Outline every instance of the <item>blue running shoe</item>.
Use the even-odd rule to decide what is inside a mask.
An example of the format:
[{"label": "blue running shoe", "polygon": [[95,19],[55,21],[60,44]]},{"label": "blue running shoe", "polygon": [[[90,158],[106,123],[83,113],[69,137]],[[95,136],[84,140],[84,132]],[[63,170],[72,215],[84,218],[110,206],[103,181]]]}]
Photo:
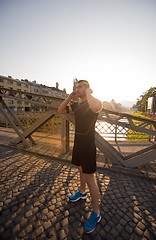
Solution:
[{"label": "blue running shoe", "polygon": [[74,194],[70,196],[70,200],[71,202],[75,202],[79,200],[80,199],[86,199],[87,198],[87,194],[86,191],[83,195],[80,191],[81,190],[78,191]]},{"label": "blue running shoe", "polygon": [[100,212],[98,216],[95,212],[92,211],[90,216],[86,223],[85,222],[84,228],[86,233],[90,233],[93,232],[96,226],[96,224],[100,222],[101,218]]}]

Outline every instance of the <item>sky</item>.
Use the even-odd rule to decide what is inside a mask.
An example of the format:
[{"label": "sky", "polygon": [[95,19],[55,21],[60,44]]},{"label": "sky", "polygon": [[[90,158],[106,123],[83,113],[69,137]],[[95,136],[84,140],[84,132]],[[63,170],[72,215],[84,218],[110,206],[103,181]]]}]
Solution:
[{"label": "sky", "polygon": [[9,75],[16,79],[27,79],[31,81],[35,80],[39,83],[54,87],[58,81],[60,90],[66,89],[67,93],[72,92],[73,82],[73,78],[89,80],[94,96],[102,101],[111,101],[113,98],[116,102],[127,101],[132,101],[136,102],[137,98],[151,87],[156,87],[156,0],[0,0],[0,75],[8,76]]}]

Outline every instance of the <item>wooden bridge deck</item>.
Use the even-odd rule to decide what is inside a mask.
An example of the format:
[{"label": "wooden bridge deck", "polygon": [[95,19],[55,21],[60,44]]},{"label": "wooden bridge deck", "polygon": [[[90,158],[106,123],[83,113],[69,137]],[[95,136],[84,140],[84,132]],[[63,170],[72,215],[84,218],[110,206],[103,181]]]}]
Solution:
[{"label": "wooden bridge deck", "polygon": [[[24,148],[22,143],[17,146],[16,144],[16,148],[24,149],[28,151],[52,157],[60,158],[66,160],[71,160],[73,142],[74,141],[70,142],[70,151],[66,154],[62,154],[61,151],[61,136],[57,135],[52,135],[48,133],[39,132],[35,132],[31,135],[36,143],[37,144],[32,146],[28,149]],[[97,162],[99,167],[103,167],[117,171],[125,171],[130,173],[134,172],[133,173],[147,177],[156,178],[156,162],[148,163],[132,169],[123,167],[115,166],[110,159],[109,159],[102,154],[98,150],[97,152]],[[125,156],[131,154],[149,146],[151,146],[153,143],[149,141],[147,142],[144,141],[140,142],[119,141],[117,142],[113,141],[109,141],[109,143]],[[11,128],[4,128],[0,127],[0,144],[3,145],[9,145],[12,147],[14,146],[9,144],[12,142],[17,136],[16,132]]]}]

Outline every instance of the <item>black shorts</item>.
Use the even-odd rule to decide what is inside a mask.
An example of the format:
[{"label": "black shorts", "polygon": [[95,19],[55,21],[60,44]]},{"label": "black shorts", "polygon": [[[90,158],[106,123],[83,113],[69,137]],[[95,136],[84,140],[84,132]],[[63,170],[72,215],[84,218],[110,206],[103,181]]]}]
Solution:
[{"label": "black shorts", "polygon": [[74,144],[72,156],[72,163],[77,166],[81,166],[82,168],[82,172],[84,173],[91,174],[96,172],[96,148],[95,143],[94,141],[90,142],[86,142],[80,141],[82,142],[76,141],[75,140]]}]

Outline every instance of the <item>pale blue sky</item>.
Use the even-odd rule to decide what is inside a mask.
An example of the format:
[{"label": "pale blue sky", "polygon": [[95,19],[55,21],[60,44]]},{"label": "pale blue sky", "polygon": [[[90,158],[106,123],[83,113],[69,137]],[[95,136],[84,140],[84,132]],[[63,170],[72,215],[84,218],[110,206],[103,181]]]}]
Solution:
[{"label": "pale blue sky", "polygon": [[0,47],[0,75],[11,76],[18,79],[27,79],[31,81],[36,80],[40,83],[50,86],[54,86],[58,81],[60,89],[66,88],[68,94],[72,91],[73,79],[75,78],[88,80],[94,91],[94,96],[104,101],[109,101],[114,98],[117,102],[124,100],[134,101],[145,91],[152,87],[156,87],[156,0],[51,0],[0,0],[0,30],[1,34]]}]

